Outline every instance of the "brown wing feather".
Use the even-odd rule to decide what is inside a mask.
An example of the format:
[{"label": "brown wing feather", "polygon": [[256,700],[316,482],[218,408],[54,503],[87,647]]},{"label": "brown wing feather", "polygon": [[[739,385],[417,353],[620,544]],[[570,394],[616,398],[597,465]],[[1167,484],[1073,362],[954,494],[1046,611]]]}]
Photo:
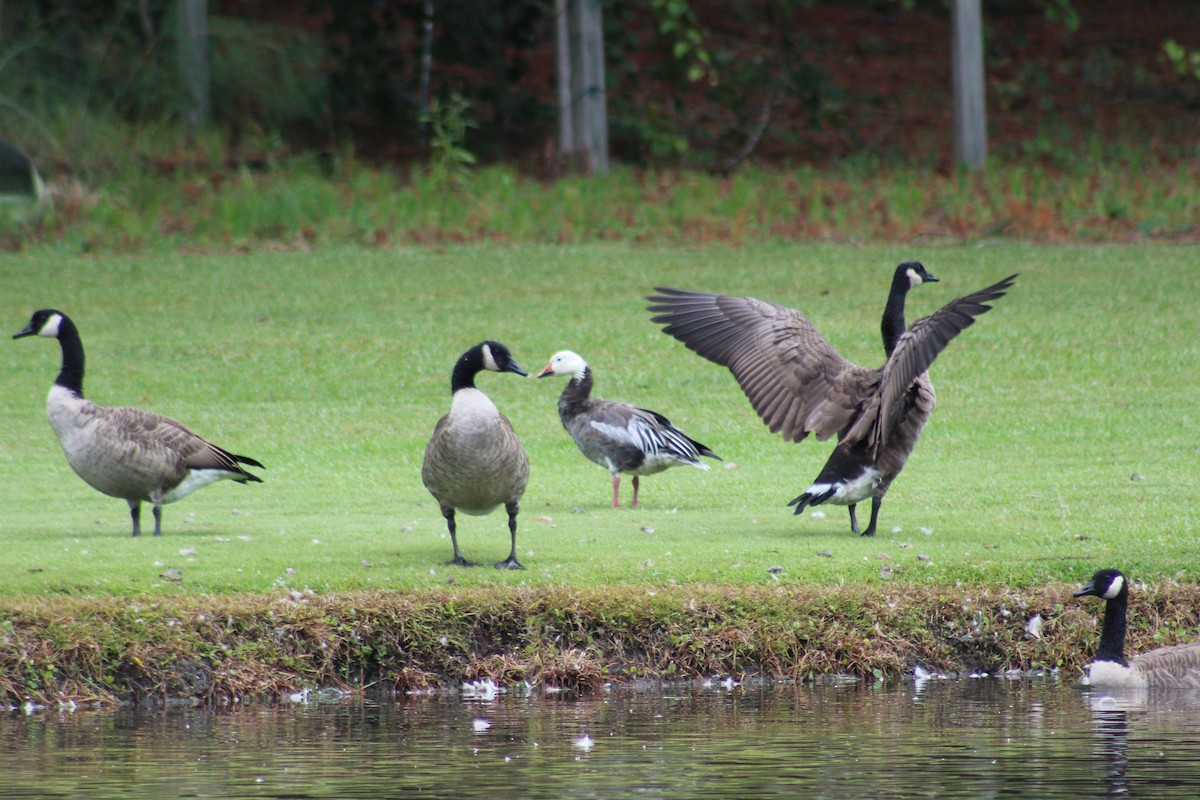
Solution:
[{"label": "brown wing feather", "polygon": [[136,408],[122,407],[109,407],[106,422],[115,433],[137,440],[139,447],[145,451],[160,454],[167,454],[176,462],[179,479],[189,469],[217,469],[239,474],[252,481],[259,482],[259,478],[245,471],[237,462],[262,467],[256,460],[232,454],[200,437],[178,421],[166,416]]},{"label": "brown wing feather", "polygon": [[918,377],[925,372],[950,341],[974,322],[976,317],[992,309],[988,304],[1003,296],[1018,276],[1014,274],[986,288],[951,301],[933,314],[916,321],[903,334],[882,370],[881,387],[876,414],[874,408],[866,409],[847,434],[846,439],[852,442],[869,435],[875,450],[881,447],[902,417],[910,389]]},{"label": "brown wing feather", "polygon": [[730,369],[757,413],[774,433],[781,433],[788,440],[799,441],[814,432],[820,440],[843,432],[853,419],[864,396],[878,384],[878,371],[858,366],[843,359],[799,311],[751,298],[742,298],[656,287],[657,294],[648,297],[654,322],[664,325],[663,330],[703,357]]},{"label": "brown wing feather", "polygon": [[1200,643],[1189,643],[1158,649],[1138,656],[1130,660],[1130,666],[1133,670],[1145,674],[1149,685],[1158,688],[1175,688],[1200,689]]}]

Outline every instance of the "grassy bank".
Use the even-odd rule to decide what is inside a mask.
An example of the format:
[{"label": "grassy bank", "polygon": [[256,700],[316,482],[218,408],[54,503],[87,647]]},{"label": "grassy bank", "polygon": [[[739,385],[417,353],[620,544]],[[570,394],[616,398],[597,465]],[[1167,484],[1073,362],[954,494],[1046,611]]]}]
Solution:
[{"label": "grassy bank", "polygon": [[[36,338],[9,342],[0,370],[9,400],[1,409],[0,668],[8,698],[181,691],[188,668],[215,676],[195,692],[238,695],[309,682],[378,680],[402,686],[487,674],[560,682],[561,665],[578,658],[580,676],[674,669],[680,672],[889,673],[911,666],[1073,666],[1095,636],[1094,606],[1063,603],[1063,592],[1105,565],[1153,584],[1138,636],[1194,639],[1198,484],[1194,376],[1200,368],[1200,345],[1190,336],[1199,281],[1191,248],[1033,245],[844,247],[776,244],[729,248],[474,246],[383,250],[346,245],[299,252],[80,256],[40,249],[0,260],[10,334],[38,307],[57,306],[77,319],[88,351],[87,393],[99,403],[139,405],[177,417],[220,444],[265,462],[264,485],[216,485],[164,510],[164,537],[131,540],[125,504],[95,493],[70,472],[44,417],[43,399],[58,366],[57,344]],[[942,279],[911,296],[912,318],[1012,272],[1022,273],[1013,292],[954,343],[932,369],[940,405],[917,450],[885,501],[877,538],[853,537],[843,508],[795,518],[785,506],[821,469],[829,444],[787,445],[762,427],[727,371],[701,360],[651,325],[641,297],[656,283],[755,296],[802,308],[846,357],[869,365],[879,362],[878,318],[893,265],[917,257]],[[530,454],[533,476],[522,506],[518,551],[527,572],[451,568],[444,524],[418,477],[424,441],[448,404],[449,367],[462,350],[488,336],[504,342],[531,372],[561,347],[576,349],[593,363],[599,395],[659,409],[726,459],[709,472],[681,469],[645,479],[642,508],[610,510],[608,475],[579,455],[556,419],[557,381],[485,375],[479,383],[510,417]],[[468,558],[496,561],[508,548],[503,518],[463,518],[459,539]],[[1036,642],[1022,633],[1027,609],[1062,622]],[[976,618],[995,638],[959,636]]]},{"label": "grassy bank", "polygon": [[[94,598],[6,603],[0,652],[0,702],[122,701],[143,703],[179,699],[220,702],[277,697],[305,688],[325,687],[402,692],[463,681],[490,680],[502,685],[527,682],[539,690],[586,691],[612,679],[764,676],[803,682],[835,675],[884,680],[920,667],[933,671],[994,674],[1007,670],[1060,670],[1064,680],[1076,680],[1098,636],[1096,605],[1071,598],[1069,586],[1052,585],[1028,590],[858,586],[831,588],[792,586],[737,588],[691,585],[655,589],[542,587],[396,593],[342,593],[329,595],[181,597],[117,604]],[[1162,584],[1140,589],[1131,608],[1134,651],[1185,640],[1194,629],[1200,590],[1194,585]],[[1037,615],[1045,622],[1037,638],[1024,628]]]},{"label": "grassy bank", "polygon": [[123,253],[284,248],[303,251],[326,245],[351,244],[384,249],[423,244],[526,243],[748,244],[762,241],[959,243],[994,237],[1057,243],[1196,241],[1200,233],[1200,170],[1194,157],[1163,161],[1135,149],[1073,143],[1063,146],[1061,160],[994,160],[985,173],[965,174],[862,158],[831,168],[748,169],[725,179],[694,173],[618,169],[609,177],[565,177],[548,184],[506,167],[488,167],[452,180],[418,167],[406,173],[371,168],[350,158],[259,158],[241,165],[198,159],[186,150],[115,169],[86,168],[74,174],[48,175],[49,189],[45,212],[16,224],[0,224],[0,246],[9,251],[50,244],[68,252]]}]

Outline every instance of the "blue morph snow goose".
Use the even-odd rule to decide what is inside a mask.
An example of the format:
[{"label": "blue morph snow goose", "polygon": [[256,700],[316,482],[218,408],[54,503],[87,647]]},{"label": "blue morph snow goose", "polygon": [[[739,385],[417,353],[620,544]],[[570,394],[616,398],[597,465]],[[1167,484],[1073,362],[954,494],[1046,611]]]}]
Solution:
[{"label": "blue morph snow goose", "polygon": [[160,536],[162,507],[216,481],[226,479],[242,483],[262,481],[239,465],[263,468],[259,461],[229,452],[206,441],[175,420],[138,408],[98,406],[83,396],[85,356],[81,338],[74,322],[60,310],[44,309],[34,313],[26,327],[14,335],[14,339],[35,335],[59,340],[62,356],[61,368],[47,398],[47,414],[70,466],[85,482],[105,495],[126,500],[130,508],[133,537],[139,537],[141,502],[152,502],[155,536]]},{"label": "blue morph snow goose", "polygon": [[648,297],[654,322],[698,354],[731,370],[750,402],[771,431],[797,443],[813,432],[820,441],[836,434],[839,443],[813,484],[791,502],[797,515],[808,506],[829,502],[848,506],[852,532],[860,533],[855,511],[857,502],[872,498],[870,524],[860,535],[873,536],[882,499],[906,462],[935,406],[935,395],[927,370],[943,348],[1011,287],[1016,275],[969,295],[952,301],[936,312],[905,327],[905,300],[910,288],[938,280],[918,262],[904,262],[896,268],[882,318],[881,329],[886,360],[877,370],[850,363],[838,354],[801,312],[761,300],[656,287],[657,294]]},{"label": "blue morph snow goose", "polygon": [[559,397],[558,406],[561,421],[582,453],[590,460],[608,469],[612,475],[613,487],[612,508],[619,508],[619,486],[621,473],[631,474],[633,489],[631,508],[638,505],[639,476],[654,474],[675,466],[688,465],[707,470],[709,466],[699,460],[699,455],[721,460],[718,455],[677,428],[662,414],[626,403],[592,398],[593,377],[591,368],[582,357],[571,351],[564,350],[554,354],[537,377],[570,376],[570,380]]},{"label": "blue morph snow goose", "polygon": [[456,510],[471,515],[486,515],[503,503],[507,513],[511,544],[509,558],[494,565],[497,569],[524,569],[516,554],[517,519],[520,500],[526,488],[529,475],[528,458],[510,422],[485,393],[474,386],[475,377],[480,371],[508,372],[523,376],[529,374],[517,364],[505,346],[489,340],[470,348],[456,361],[451,378],[452,401],[449,413],[440,418],[426,447],[422,469],[422,482],[438,502],[452,541],[454,565],[468,566],[457,545]]}]

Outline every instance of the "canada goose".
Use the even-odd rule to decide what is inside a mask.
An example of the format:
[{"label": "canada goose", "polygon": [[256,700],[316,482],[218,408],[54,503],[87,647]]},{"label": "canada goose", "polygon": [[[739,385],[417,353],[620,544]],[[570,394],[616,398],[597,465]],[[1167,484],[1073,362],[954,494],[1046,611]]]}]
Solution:
[{"label": "canada goose", "polygon": [[486,395],[474,385],[475,376],[482,370],[529,375],[512,358],[507,347],[493,341],[485,341],[468,350],[456,361],[451,378],[452,403],[450,412],[439,419],[426,447],[421,480],[437,501],[446,520],[454,551],[452,563],[462,566],[471,565],[462,556],[457,544],[455,514],[456,510],[472,515],[487,515],[502,503],[506,508],[512,548],[507,560],[494,564],[497,569],[525,569],[518,561],[515,544],[519,503],[528,482],[529,468],[528,459],[509,421]]},{"label": "canada goose", "polygon": [[887,360],[876,370],[845,361],[799,311],[757,300],[655,287],[661,294],[649,296],[653,320],[695,352],[731,370],[756,411],[773,432],[797,443],[813,432],[820,441],[836,434],[840,441],[812,486],[789,503],[798,515],[807,506],[827,502],[848,505],[852,532],[859,533],[855,504],[872,497],[871,521],[862,536],[874,536],[881,500],[903,467],[935,405],[935,394],[926,370],[951,339],[967,327],[1011,287],[1016,275],[953,302],[905,329],[904,306],[908,290],[923,283],[938,281],[918,262],[904,262],[896,268],[880,326]]},{"label": "canada goose", "polygon": [[161,535],[161,506],[181,499],[194,491],[224,478],[242,483],[262,481],[259,477],[244,470],[239,464],[262,468],[262,464],[252,458],[236,455],[208,442],[171,418],[136,408],[98,406],[83,396],[85,355],[81,339],[74,321],[58,310],[44,309],[35,312],[26,327],[14,335],[14,339],[34,335],[58,339],[62,353],[62,366],[47,398],[47,415],[71,467],[85,482],[103,494],[126,500],[131,512],[133,537],[140,536],[141,502],[153,503],[154,536]]},{"label": "canada goose", "polygon": [[672,425],[669,419],[658,413],[629,404],[590,397],[593,384],[592,370],[585,360],[574,352],[564,350],[553,355],[546,367],[538,373],[538,378],[568,374],[572,377],[559,397],[558,405],[561,422],[585,457],[611,471],[613,481],[613,509],[619,506],[620,473],[632,474],[633,493],[631,507],[638,506],[639,476],[655,474],[671,467],[687,464],[707,471],[709,467],[697,458],[701,455],[720,460],[719,456]]},{"label": "canada goose", "polygon": [[1088,682],[1092,685],[1107,688],[1175,688],[1200,689],[1200,642],[1160,648],[1137,656],[1127,662],[1124,656],[1128,594],[1129,590],[1126,578],[1117,569],[1101,569],[1084,586],[1074,593],[1075,597],[1091,595],[1105,599],[1104,621],[1099,646],[1094,660],[1088,667]]}]

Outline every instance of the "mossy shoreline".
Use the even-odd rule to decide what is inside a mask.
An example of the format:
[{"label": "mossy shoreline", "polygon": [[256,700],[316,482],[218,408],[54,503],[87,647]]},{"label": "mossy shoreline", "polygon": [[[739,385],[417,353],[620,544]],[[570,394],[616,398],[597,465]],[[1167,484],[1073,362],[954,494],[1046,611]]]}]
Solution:
[{"label": "mossy shoreline", "polygon": [[[356,691],[404,692],[479,680],[585,692],[607,681],[714,676],[759,677],[806,681],[834,675],[887,679],[921,668],[947,672],[1059,669],[1065,674],[1079,673],[1096,646],[1102,604],[1072,599],[1073,586],[1058,584],[1019,589],[1000,586],[940,587],[902,585],[823,587],[782,584],[764,587],[700,585],[592,588],[550,587],[359,593],[146,597],[130,600],[104,596],[7,599],[0,602],[0,696],[6,704],[86,702],[106,704],[219,703],[274,700],[305,689],[333,687]],[[1140,587],[1131,604],[1130,653],[1196,638],[1200,586],[1165,584]],[[1043,619],[1039,638],[1026,629],[1035,614]]]}]

